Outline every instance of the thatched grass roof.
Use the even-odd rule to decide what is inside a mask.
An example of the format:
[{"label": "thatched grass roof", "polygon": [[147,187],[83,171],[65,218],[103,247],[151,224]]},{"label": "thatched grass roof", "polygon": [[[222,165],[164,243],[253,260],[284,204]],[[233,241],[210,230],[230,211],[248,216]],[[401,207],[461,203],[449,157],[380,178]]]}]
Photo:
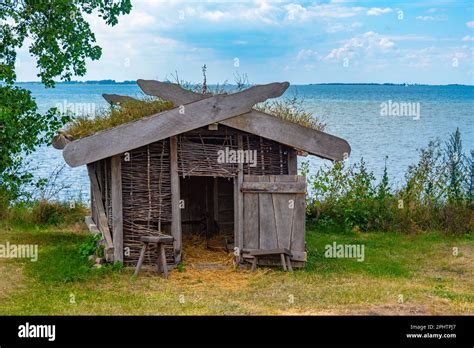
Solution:
[{"label": "thatched grass roof", "polygon": [[[74,139],[79,139],[116,126],[138,120],[144,117],[174,108],[171,102],[159,99],[145,98],[147,99],[128,100],[121,103],[120,106],[115,105],[100,111],[100,113],[93,118],[89,116],[83,116],[75,117],[71,123],[66,127],[65,132]],[[254,108],[280,118],[300,125],[305,127],[322,131],[325,127],[325,124],[316,118],[309,112],[304,109],[302,99],[295,97],[261,103]]]},{"label": "thatched grass roof", "polygon": [[136,100],[127,100],[119,105],[121,106],[115,105],[103,110],[93,118],[86,116],[75,117],[71,123],[66,127],[65,132],[74,139],[79,139],[116,126],[138,120],[144,117],[164,111],[172,109],[174,107],[171,102],[158,99],[150,99]]}]

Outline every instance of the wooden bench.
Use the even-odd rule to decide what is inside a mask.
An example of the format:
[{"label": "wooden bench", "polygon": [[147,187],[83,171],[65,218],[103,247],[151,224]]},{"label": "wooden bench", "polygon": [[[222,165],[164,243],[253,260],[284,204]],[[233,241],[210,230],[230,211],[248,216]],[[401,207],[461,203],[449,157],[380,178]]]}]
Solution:
[{"label": "wooden bench", "polygon": [[291,263],[291,259],[292,255],[288,249],[283,248],[281,249],[258,250],[250,251],[249,255],[253,256],[252,266],[251,270],[254,271],[256,270],[259,258],[264,257],[280,255],[281,263],[284,271],[293,271]]},{"label": "wooden bench", "polygon": [[150,244],[156,244],[157,246],[158,257],[157,264],[157,269],[158,273],[162,273],[164,278],[168,278],[168,272],[165,251],[164,244],[169,243],[174,241],[174,237],[163,234],[159,236],[144,236],[140,237],[140,240],[143,244],[135,271],[134,276],[138,275],[139,272],[144,260],[146,252]]}]

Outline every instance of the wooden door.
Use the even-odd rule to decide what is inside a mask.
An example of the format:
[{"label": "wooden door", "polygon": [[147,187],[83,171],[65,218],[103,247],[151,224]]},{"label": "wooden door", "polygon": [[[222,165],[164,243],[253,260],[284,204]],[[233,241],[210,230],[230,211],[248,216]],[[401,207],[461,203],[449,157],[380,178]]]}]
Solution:
[{"label": "wooden door", "polygon": [[293,255],[292,259],[296,261],[306,261],[305,242],[305,201],[306,181],[304,176],[292,175],[268,175],[262,176],[244,175],[241,190],[243,194],[243,232],[242,251],[245,258],[250,250],[264,250],[286,248],[290,250]]}]

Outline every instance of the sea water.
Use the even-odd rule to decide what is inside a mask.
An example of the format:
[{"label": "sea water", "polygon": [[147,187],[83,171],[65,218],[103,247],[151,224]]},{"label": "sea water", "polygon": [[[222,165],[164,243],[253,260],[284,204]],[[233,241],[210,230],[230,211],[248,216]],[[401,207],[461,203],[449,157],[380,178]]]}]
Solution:
[{"label": "sea water", "polygon": [[[325,131],[343,138],[349,142],[352,151],[348,161],[352,163],[359,161],[362,156],[369,169],[379,178],[383,173],[385,157],[389,175],[395,183],[401,184],[408,166],[417,162],[419,149],[426,146],[430,140],[437,138],[444,142],[457,127],[461,131],[464,151],[468,156],[474,148],[474,86],[451,85],[447,86],[403,85],[343,85],[291,85],[283,97],[297,96],[304,99],[304,107],[327,124]],[[95,113],[108,106],[101,93],[126,95],[137,97],[143,96],[139,86],[131,84],[58,84],[52,89],[46,89],[39,83],[22,83],[21,87],[31,90],[42,113],[51,107],[71,108],[79,113]],[[75,168],[65,167],[59,180],[69,187],[61,193],[59,199],[74,199],[80,196],[84,201],[89,199],[89,182],[85,166]],[[54,169],[64,163],[61,152],[45,145],[29,156],[33,173],[37,178],[49,176]],[[331,163],[327,161],[311,156],[299,160],[309,160],[312,173],[320,167]],[[402,112],[408,106],[413,107],[417,114]],[[383,111],[390,103],[390,112]]]}]

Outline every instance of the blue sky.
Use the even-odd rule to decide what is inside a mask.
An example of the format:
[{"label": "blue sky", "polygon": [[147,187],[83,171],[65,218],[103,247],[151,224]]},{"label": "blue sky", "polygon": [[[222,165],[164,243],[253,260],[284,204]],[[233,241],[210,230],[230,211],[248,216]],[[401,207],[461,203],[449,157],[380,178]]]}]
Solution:
[{"label": "blue sky", "polygon": [[[131,15],[121,17],[118,25],[109,28],[95,15],[87,16],[104,56],[98,61],[88,63],[88,74],[79,80],[96,79],[134,80],[139,78],[163,80],[177,70],[181,79],[197,82],[201,80],[201,66],[207,63],[209,83],[232,81],[235,73],[247,74],[251,83],[262,83],[287,80],[294,84],[341,82],[347,83],[374,82],[445,84],[451,83],[474,84],[474,6],[472,1],[329,1],[308,2],[280,1],[191,1],[134,0]],[[37,80],[33,62],[24,46],[19,53],[18,76],[21,81]]]}]

